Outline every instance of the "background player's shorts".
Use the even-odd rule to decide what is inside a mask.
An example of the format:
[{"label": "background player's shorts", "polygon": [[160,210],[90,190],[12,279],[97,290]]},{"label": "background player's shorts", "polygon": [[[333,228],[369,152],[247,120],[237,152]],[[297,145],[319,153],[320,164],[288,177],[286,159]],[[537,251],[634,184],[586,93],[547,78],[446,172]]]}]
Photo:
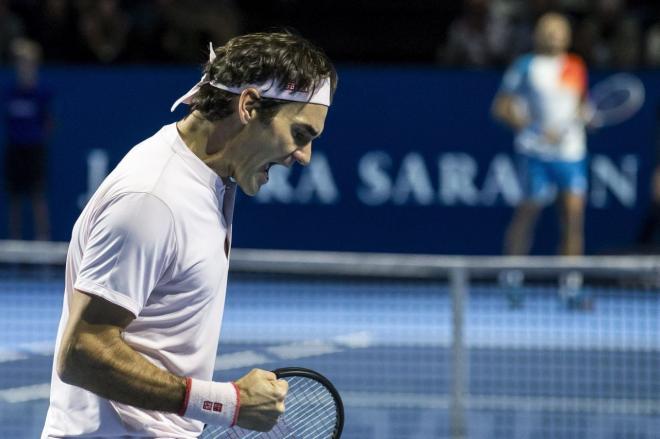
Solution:
[{"label": "background player's shorts", "polygon": [[576,194],[585,194],[587,187],[587,179],[586,160],[572,161],[550,160],[544,160],[534,157],[521,154],[519,158],[519,169],[524,199],[542,203],[550,201],[557,192],[568,192]]}]

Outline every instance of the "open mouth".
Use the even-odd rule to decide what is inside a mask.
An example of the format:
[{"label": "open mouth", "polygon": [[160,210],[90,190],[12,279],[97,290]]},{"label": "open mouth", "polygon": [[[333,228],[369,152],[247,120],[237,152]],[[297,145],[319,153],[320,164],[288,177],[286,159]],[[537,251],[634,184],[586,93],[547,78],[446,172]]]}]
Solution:
[{"label": "open mouth", "polygon": [[279,163],[273,162],[271,162],[262,168],[262,172],[263,172],[266,178],[266,181],[270,180],[269,179],[269,172],[272,166],[273,166]]}]

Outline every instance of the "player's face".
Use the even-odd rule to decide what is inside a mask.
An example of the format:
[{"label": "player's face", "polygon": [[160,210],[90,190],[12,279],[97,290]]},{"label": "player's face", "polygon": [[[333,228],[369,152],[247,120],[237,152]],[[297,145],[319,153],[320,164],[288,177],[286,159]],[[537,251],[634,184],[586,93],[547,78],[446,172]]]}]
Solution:
[{"label": "player's face", "polygon": [[268,181],[270,167],[277,164],[289,167],[296,162],[306,166],[311,161],[312,147],[312,141],[320,135],[323,130],[328,108],[318,104],[290,103],[283,106],[269,123],[265,123],[257,118],[249,123],[243,134],[243,142],[233,167],[233,176],[243,191],[250,196],[256,194],[260,187]]},{"label": "player's face", "polygon": [[565,18],[556,15],[542,17],[537,26],[535,32],[535,40],[537,49],[543,52],[551,54],[558,54],[568,49],[571,39],[571,31],[569,23]]}]

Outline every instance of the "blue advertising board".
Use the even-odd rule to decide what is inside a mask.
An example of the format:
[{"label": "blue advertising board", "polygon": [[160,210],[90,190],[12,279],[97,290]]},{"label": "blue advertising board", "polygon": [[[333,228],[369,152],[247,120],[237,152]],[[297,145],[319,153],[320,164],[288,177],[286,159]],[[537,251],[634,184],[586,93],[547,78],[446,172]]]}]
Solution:
[{"label": "blue advertising board", "polygon": [[[502,74],[497,71],[440,70],[433,68],[341,67],[339,87],[322,136],[315,143],[310,167],[272,170],[270,181],[255,198],[239,195],[235,212],[234,243],[235,247],[458,254],[500,254],[503,233],[522,192],[515,171],[511,132],[491,119],[489,111]],[[53,88],[56,126],[50,145],[48,192],[54,240],[69,240],[71,227],[91,191],[133,145],[186,114],[184,108],[171,115],[169,105],[200,77],[196,68],[98,67],[51,67],[44,70],[42,79]],[[657,98],[660,94],[660,73],[638,72],[647,89],[647,102],[634,119],[589,135],[589,187],[586,223],[586,248],[588,253],[615,251],[631,246],[648,205],[650,177],[655,158]],[[557,249],[557,214],[550,206],[538,224],[533,253],[552,254]],[[6,236],[6,194],[0,194],[0,231]],[[12,72],[4,70],[0,72],[0,82],[7,85]],[[607,73],[592,74],[592,83]]]}]

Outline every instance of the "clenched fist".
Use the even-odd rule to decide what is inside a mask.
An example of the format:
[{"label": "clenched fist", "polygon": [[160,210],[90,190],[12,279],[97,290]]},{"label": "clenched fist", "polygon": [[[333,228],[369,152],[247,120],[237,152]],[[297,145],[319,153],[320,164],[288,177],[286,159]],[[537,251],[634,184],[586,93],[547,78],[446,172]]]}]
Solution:
[{"label": "clenched fist", "polygon": [[284,380],[278,380],[274,373],[258,369],[254,369],[235,382],[240,392],[240,410],[237,425],[246,429],[260,431],[269,431],[274,427],[280,415],[284,413],[284,402],[288,389],[288,383]]}]

